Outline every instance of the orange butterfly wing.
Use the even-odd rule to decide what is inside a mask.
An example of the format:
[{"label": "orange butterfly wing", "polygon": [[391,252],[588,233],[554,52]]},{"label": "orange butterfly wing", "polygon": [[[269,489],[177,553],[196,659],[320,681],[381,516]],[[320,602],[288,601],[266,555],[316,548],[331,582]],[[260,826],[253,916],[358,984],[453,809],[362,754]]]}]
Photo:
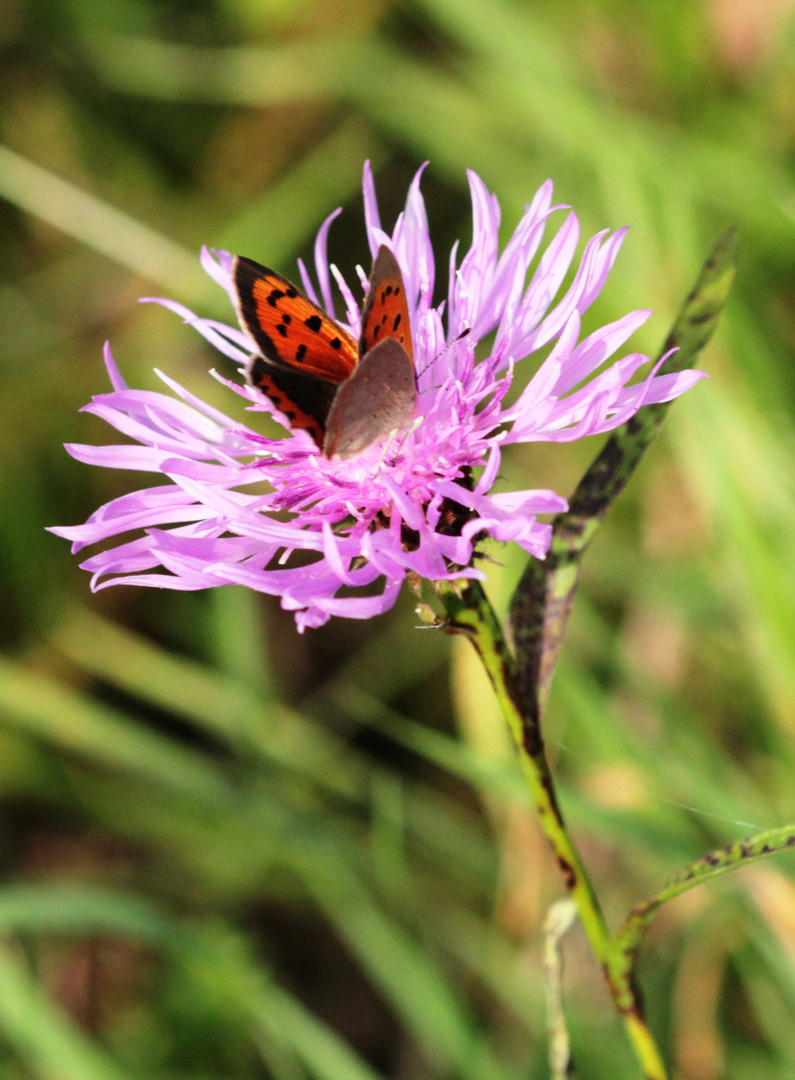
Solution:
[{"label": "orange butterfly wing", "polygon": [[304,375],[336,384],[346,381],[358,362],[357,346],[353,338],[321,309],[301,294],[293,284],[279,274],[249,259],[238,256],[234,260],[232,275],[237,297],[237,309],[241,324],[253,339],[263,357],[275,365],[289,368]]},{"label": "orange butterfly wing", "polygon": [[395,338],[413,361],[413,351],[407,298],[401,272],[395,257],[389,249],[382,245],[377,254],[370,277],[368,294],[362,314],[362,329],[358,352],[363,356],[380,341],[387,337]]}]

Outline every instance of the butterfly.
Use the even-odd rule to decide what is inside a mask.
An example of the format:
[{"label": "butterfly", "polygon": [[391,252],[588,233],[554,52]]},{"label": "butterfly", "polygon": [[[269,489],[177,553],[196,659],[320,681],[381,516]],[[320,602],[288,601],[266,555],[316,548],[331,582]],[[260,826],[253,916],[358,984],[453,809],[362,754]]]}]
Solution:
[{"label": "butterfly", "polygon": [[245,373],[250,384],[262,390],[295,429],[307,430],[326,458],[350,459],[380,438],[409,425],[415,409],[417,397],[409,312],[404,283],[396,258],[387,247],[381,246],[374,261],[362,315],[360,342],[284,277],[248,258],[236,256],[231,270],[240,325],[256,345],[257,351],[250,359]]}]

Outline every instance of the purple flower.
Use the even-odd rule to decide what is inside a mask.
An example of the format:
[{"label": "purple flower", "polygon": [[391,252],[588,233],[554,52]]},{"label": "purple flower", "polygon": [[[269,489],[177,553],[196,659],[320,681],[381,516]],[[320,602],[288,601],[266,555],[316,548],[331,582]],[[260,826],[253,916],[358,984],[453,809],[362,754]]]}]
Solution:
[{"label": "purple flower", "polygon": [[[106,503],[84,525],[51,530],[73,541],[75,549],[133,531],[144,532],[81,563],[93,574],[92,589],[123,583],[186,590],[238,583],[280,597],[283,608],[294,611],[299,630],[324,624],[331,615],[365,619],[390,608],[407,573],[433,580],[485,576],[473,563],[476,542],[486,534],[500,541],[515,541],[536,558],[545,557],[552,531],[535,516],[563,511],[567,502],[550,490],[496,491],[502,447],[519,441],[567,441],[619,427],[645,403],[675,399],[703,376],[697,370],[658,376],[655,368],[642,382],[626,385],[649,357],[632,352],[596,373],[651,313],[637,310],[579,340],[581,317],[599,293],[617,256],[625,231],[602,232],[589,241],[568,289],[557,299],[579,240],[579,220],[570,212],[529,274],[553,208],[551,181],[540,187],[501,255],[498,251],[499,205],[475,173],[470,173],[474,240],[458,266],[456,244],[450,256],[447,302],[433,306],[435,266],[418,171],[392,235],[381,228],[371,172],[365,165],[364,198],[368,240],[374,256],[382,243],[392,250],[400,264],[409,300],[418,389],[415,425],[345,461],[325,459],[306,431],[289,431],[288,421],[258,389],[217,378],[245,400],[249,411],[271,413],[287,428],[285,438],[271,439],[211,407],[160,373],[172,394],[128,389],[107,347],[105,357],[113,388],[86,407],[135,442],[111,446],[68,445],[71,456],[90,464],[152,472],[168,480]],[[335,267],[327,262],[326,244],[333,213],[320,228],[314,250],[319,297],[303,263],[299,268],[306,293],[333,315],[331,275],[335,278],[347,309],[342,324],[359,337],[361,307]],[[239,328],[198,317],[174,301],[159,301],[182,316],[225,355],[243,366],[253,349],[249,337]],[[518,364],[551,342],[552,350],[511,405],[504,404]],[[232,295],[229,253],[203,251],[204,269]],[[476,361],[475,346],[494,334],[489,356]]]}]

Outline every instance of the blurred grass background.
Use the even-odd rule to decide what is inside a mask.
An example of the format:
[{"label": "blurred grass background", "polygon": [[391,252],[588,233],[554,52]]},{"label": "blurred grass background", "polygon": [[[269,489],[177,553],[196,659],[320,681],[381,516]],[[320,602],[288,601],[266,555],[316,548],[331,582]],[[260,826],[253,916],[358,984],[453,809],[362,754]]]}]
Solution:
[{"label": "blurred grass background", "polygon": [[[584,235],[629,223],[633,229],[585,331],[638,306],[656,310],[631,347],[655,352],[714,235],[736,222],[741,239],[739,280],[717,337],[702,359],[713,377],[682,400],[592,549],[553,692],[547,733],[565,804],[613,924],[683,862],[752,829],[795,821],[795,395],[795,4],[790,0],[535,0],[6,0],[0,7],[0,378],[2,382],[0,580],[5,656],[0,667],[0,1060],[3,1077],[49,1080],[441,1079],[492,1080],[546,1076],[540,924],[561,887],[524,795],[487,686],[465,645],[416,628],[410,597],[373,623],[336,622],[300,638],[276,603],[231,588],[186,595],[117,588],[93,597],[67,546],[43,526],[80,523],[96,506],[134,487],[135,477],[85,467],[66,457],[61,443],[115,441],[109,428],[76,410],[107,385],[100,350],[107,337],[130,384],[156,389],[155,365],[227,411],[235,405],[206,372],[225,363],[172,315],[135,298],[163,293],[227,319],[224,297],[201,274],[196,256],[202,242],[242,252],[292,275],[326,213],[346,206],[331,232],[330,255],[346,273],[367,260],[359,194],[362,160],[373,159],[384,220],[391,226],[416,166],[431,159],[423,184],[441,265],[455,237],[470,241],[465,168],[474,167],[500,198],[507,230],[544,178],[580,214]],[[681,1079],[787,1080],[795,1074],[795,887],[787,856],[686,895],[660,914],[639,970],[654,1026]],[[566,1001],[582,1077],[634,1077],[633,1063],[577,930],[566,940]],[[571,490],[599,442],[518,449],[503,466],[508,484]],[[523,565],[517,550],[495,549],[489,589],[503,610]]]}]

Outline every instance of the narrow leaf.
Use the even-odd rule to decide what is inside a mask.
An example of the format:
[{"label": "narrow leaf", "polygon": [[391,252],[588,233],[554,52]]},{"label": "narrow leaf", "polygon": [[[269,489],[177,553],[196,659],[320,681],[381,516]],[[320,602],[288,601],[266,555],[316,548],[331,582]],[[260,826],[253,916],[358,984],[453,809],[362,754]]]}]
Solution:
[{"label": "narrow leaf", "polygon": [[[613,501],[623,489],[661,426],[670,402],[645,406],[629,421],[613,433],[582,478],[570,501],[570,508],[553,522],[553,540],[545,563],[531,558],[511,601],[510,617],[517,657],[519,691],[526,708],[543,711],[578,582],[580,561]],[[663,365],[662,371],[667,374],[688,368],[711,338],[728,296],[735,270],[737,236],[733,227],[718,237],[691,293],[687,297],[659,355],[678,349]]]},{"label": "narrow leaf", "polygon": [[622,987],[625,1000],[629,1001],[634,995],[632,989],[632,978],[636,955],[648,927],[662,904],[708,880],[725,874],[765,857],[795,848],[795,823],[742,839],[705,855],[690,863],[677,873],[659,893],[635,906],[614,936],[608,963],[609,977]]},{"label": "narrow leaf", "polygon": [[124,1080],[129,1074],[94,1043],[90,1042],[36,984],[20,958],[7,943],[0,943],[0,1028],[4,1041],[10,1044],[29,1070],[26,1074],[41,1080]]}]

